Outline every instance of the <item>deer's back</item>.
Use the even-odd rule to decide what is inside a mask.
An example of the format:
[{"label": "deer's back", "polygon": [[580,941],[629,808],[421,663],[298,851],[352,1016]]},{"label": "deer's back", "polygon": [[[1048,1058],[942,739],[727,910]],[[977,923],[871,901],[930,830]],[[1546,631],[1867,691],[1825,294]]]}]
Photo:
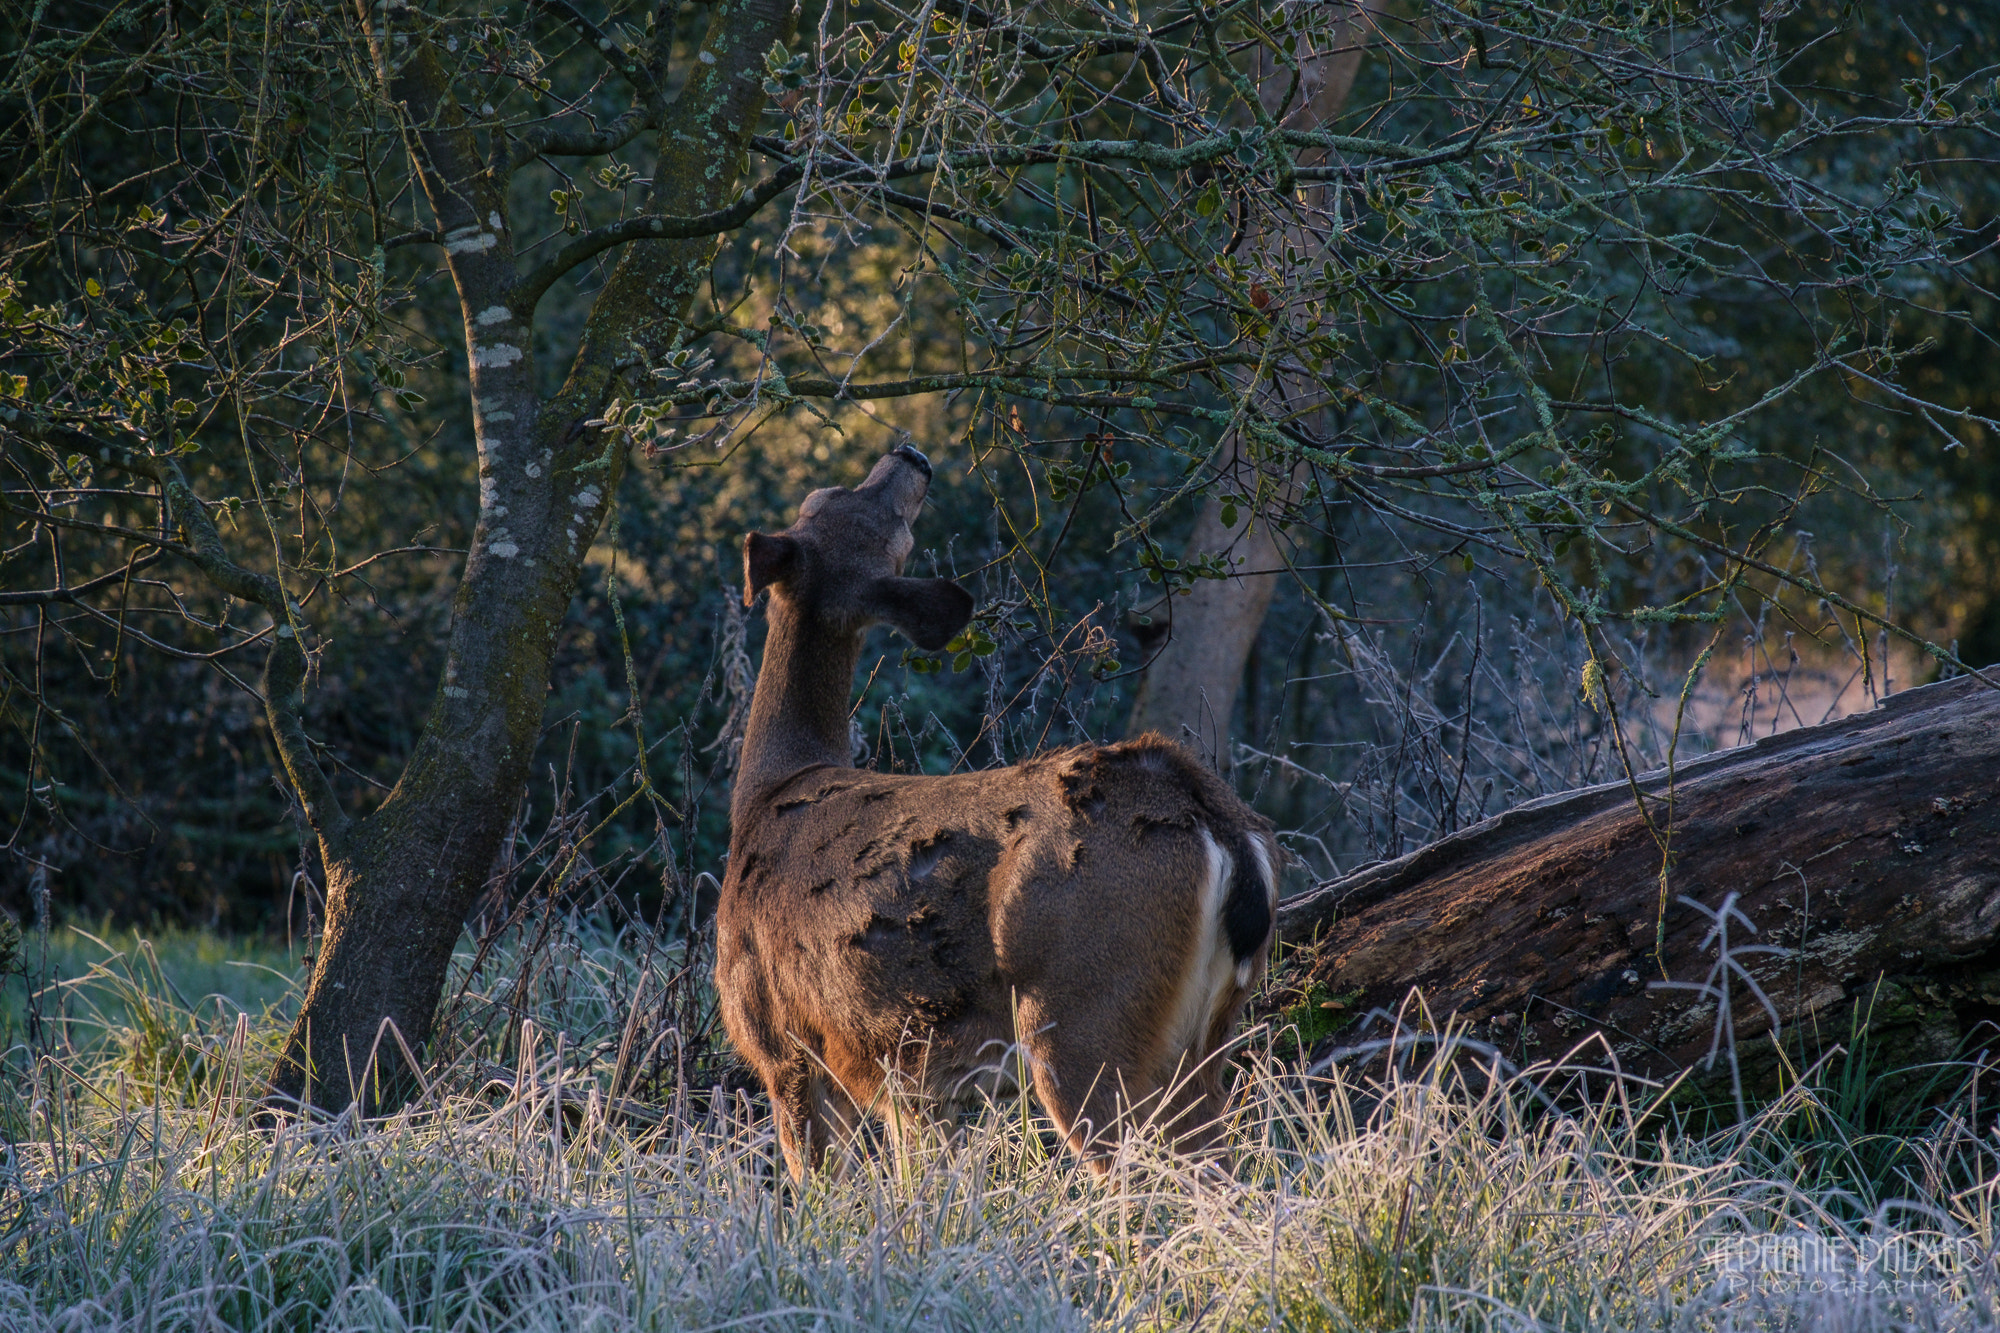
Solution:
[{"label": "deer's back", "polygon": [[[1056,984],[1095,984],[1121,1012],[1157,1013],[1168,1023],[1197,941],[1216,937],[1202,898],[1217,844],[1237,854],[1248,835],[1269,829],[1221,781],[1178,745],[1148,736],[1116,746],[1063,749],[1011,768],[945,777],[914,777],[822,766],[793,776],[739,818],[718,913],[719,982],[731,1031],[759,1064],[786,1064],[801,1043],[851,1085],[872,1086],[871,1072],[913,1040],[928,1043],[926,1058],[940,1076],[978,1066],[985,1043],[1012,1038],[1010,998]],[[1134,1030],[1135,1046],[1157,1035]]]}]

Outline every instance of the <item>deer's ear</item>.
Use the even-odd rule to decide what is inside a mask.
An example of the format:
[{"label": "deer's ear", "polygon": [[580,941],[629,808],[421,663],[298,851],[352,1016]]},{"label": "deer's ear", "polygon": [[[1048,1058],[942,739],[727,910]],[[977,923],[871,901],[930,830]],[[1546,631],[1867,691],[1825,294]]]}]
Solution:
[{"label": "deer's ear", "polygon": [[800,564],[800,549],[797,540],[786,536],[752,532],[746,536],[744,544],[744,604],[749,607],[764,589],[795,574]]},{"label": "deer's ear", "polygon": [[975,599],[950,580],[900,577],[883,577],[870,585],[865,608],[876,619],[887,623],[926,652],[941,649],[962,630],[971,617]]}]

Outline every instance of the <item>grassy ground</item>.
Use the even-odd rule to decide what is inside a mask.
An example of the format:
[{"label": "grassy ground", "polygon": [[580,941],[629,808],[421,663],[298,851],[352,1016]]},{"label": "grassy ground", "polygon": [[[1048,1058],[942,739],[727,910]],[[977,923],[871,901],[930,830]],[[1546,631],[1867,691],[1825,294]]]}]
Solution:
[{"label": "grassy ground", "polygon": [[[41,1009],[68,1024],[63,1030],[71,1044],[98,1047],[121,1029],[137,1033],[156,997],[170,1009],[198,1020],[203,1001],[216,1009],[208,1017],[229,1017],[242,1010],[256,1015],[288,1001],[303,970],[297,956],[260,942],[181,928],[158,928],[140,931],[103,924],[77,925],[50,931],[45,938],[31,931],[21,942],[22,963],[43,993]],[[0,987],[0,1047],[11,1046],[27,1037],[28,988],[17,978]]]},{"label": "grassy ground", "polygon": [[[765,1330],[1962,1328],[1999,1321],[1992,1139],[1939,1117],[1888,1144],[1856,1138],[1847,1109],[1806,1088],[1732,1131],[1697,1135],[1647,1119],[1644,1100],[1554,1111],[1537,1100],[1546,1071],[1485,1076],[1422,1058],[1369,1083],[1336,1064],[1312,1073],[1247,1049],[1232,1171],[1203,1170],[1133,1139],[1109,1176],[1096,1178],[1056,1150],[1030,1105],[1011,1103],[897,1153],[863,1152],[798,1193],[776,1182],[770,1127],[749,1101],[660,1080],[700,1017],[670,1005],[680,961],[577,925],[489,960],[452,1014],[446,1043],[458,1053],[415,1109],[391,1120],[266,1130],[252,1120],[250,1094],[282,1028],[284,991],[268,972],[226,967],[202,938],[59,943],[92,979],[68,989],[74,1028],[37,1054],[15,1047],[0,1095],[0,1329]],[[616,1115],[637,1102],[666,1111],[654,1125]]]}]

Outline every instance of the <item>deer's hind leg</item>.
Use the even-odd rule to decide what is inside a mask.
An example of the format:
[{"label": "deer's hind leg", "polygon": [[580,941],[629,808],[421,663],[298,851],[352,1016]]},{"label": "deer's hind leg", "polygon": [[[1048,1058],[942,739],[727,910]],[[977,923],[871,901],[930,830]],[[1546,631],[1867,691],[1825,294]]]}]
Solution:
[{"label": "deer's hind leg", "polygon": [[1019,1006],[1023,1044],[1037,1100],[1072,1149],[1098,1173],[1105,1171],[1119,1136],[1157,1104],[1159,1087],[1138,1055],[1116,1008],[1101,1003],[1096,1006],[1079,993],[1040,1003],[1024,998]]},{"label": "deer's hind leg", "polygon": [[1174,1071],[1165,1080],[1160,1122],[1168,1141],[1178,1152],[1199,1158],[1211,1159],[1226,1155],[1227,1143],[1223,1122],[1227,1107],[1226,1052],[1219,1043],[1204,1049],[1190,1048]]},{"label": "deer's hind leg", "polygon": [[798,1051],[783,1067],[782,1073],[769,1087],[779,1143],[788,1171],[795,1184],[803,1185],[809,1172],[817,1171],[823,1159],[826,1145],[826,1128],[820,1109],[819,1070],[810,1056]]},{"label": "deer's hind leg", "polygon": [[793,1178],[802,1183],[807,1172],[825,1169],[828,1149],[835,1149],[835,1174],[845,1171],[852,1153],[861,1150],[861,1138],[868,1122],[878,1113],[882,1090],[863,1078],[845,1077],[819,1054],[800,1048],[786,1065],[782,1089],[773,1093],[777,1104],[780,1145]]}]

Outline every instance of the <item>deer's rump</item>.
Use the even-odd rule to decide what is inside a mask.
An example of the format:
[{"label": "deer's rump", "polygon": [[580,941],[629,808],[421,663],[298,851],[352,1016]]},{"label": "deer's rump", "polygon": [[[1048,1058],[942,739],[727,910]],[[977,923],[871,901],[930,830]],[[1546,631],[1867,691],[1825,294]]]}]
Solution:
[{"label": "deer's rump", "polygon": [[824,1065],[853,1096],[873,1096],[886,1062],[914,1074],[935,1095],[949,1095],[975,1070],[992,1066],[1024,1017],[1053,1013],[1112,1068],[1147,1071],[1174,1056],[1215,1004],[1189,994],[1215,988],[1216,956],[1225,976],[1263,946],[1269,935],[1269,852],[1250,846],[1263,827],[1215,777],[1177,745],[1153,740],[1059,751],[1009,769],[946,777],[908,777],[829,767],[805,770],[773,790],[739,834],[718,911],[718,966],[727,1024],[739,1048],[769,1077],[807,1057]]}]

